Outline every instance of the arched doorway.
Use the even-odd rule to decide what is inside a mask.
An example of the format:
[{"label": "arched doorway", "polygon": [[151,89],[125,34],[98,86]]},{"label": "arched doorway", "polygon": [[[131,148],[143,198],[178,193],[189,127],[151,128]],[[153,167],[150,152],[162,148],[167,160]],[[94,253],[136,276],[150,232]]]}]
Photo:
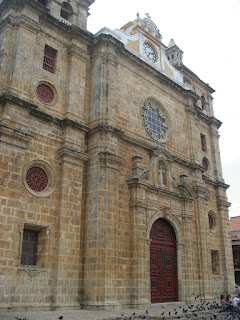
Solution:
[{"label": "arched doorway", "polygon": [[159,219],[154,222],[150,232],[150,237],[152,240],[150,248],[150,261],[151,295],[151,303],[158,303],[178,301],[178,295],[177,264],[176,239],[175,233],[172,227],[169,222],[164,219]]}]

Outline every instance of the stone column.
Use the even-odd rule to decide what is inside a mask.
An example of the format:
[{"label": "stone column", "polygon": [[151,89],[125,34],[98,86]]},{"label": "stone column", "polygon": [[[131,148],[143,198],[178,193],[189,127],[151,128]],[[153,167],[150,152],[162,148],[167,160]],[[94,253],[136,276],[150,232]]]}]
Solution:
[{"label": "stone column", "polygon": [[198,139],[200,139],[200,137],[197,137],[196,134],[199,131],[197,130],[196,129],[196,121],[194,105],[195,101],[194,101],[193,97],[188,96],[187,99],[187,103],[185,107],[187,113],[188,119],[188,125],[189,145],[189,149],[191,160],[195,163],[198,158],[198,156],[195,152],[199,149],[196,149],[196,143],[198,143]]},{"label": "stone column", "polygon": [[115,104],[116,90],[117,90],[115,81],[116,75],[116,70],[118,63],[114,47],[110,43],[106,43],[106,45],[103,41],[95,51],[93,58],[92,69],[92,73],[91,102],[90,121],[93,125],[97,122],[106,123],[111,126],[115,127],[116,121],[116,108]]},{"label": "stone column", "polygon": [[102,151],[98,152],[98,147],[91,155],[88,171],[88,183],[86,195],[85,222],[85,234],[83,246],[84,263],[83,268],[82,306],[85,308],[94,308],[99,307],[104,309],[111,305],[114,306],[119,304],[117,295],[118,287],[119,258],[118,249],[119,211],[119,186],[118,186],[120,166],[122,162],[122,158],[112,153]]},{"label": "stone column", "polygon": [[222,181],[223,182],[222,172],[221,161],[219,145],[219,135],[216,127],[217,123],[213,121],[212,122],[210,126],[210,132],[211,148],[213,161],[214,171],[213,173],[218,181]]},{"label": "stone column", "polygon": [[[207,194],[208,190],[204,187],[199,184],[192,189],[195,191],[195,199],[196,221],[196,234],[197,240],[196,240],[199,245],[194,247],[197,252],[197,260],[195,260],[195,272],[199,272],[199,295],[204,299],[210,299],[210,284],[209,279],[211,270],[209,270],[209,255],[207,238],[206,225],[205,221],[206,217],[206,213],[208,212],[207,202],[209,199]],[[194,285],[197,286],[197,280]]]},{"label": "stone column", "polygon": [[221,200],[223,199],[218,198],[217,203],[219,215],[220,235],[222,251],[222,259],[223,263],[222,267],[224,287],[224,292],[228,292],[230,294],[235,294],[234,289],[234,285],[235,281],[234,274],[233,257],[232,250],[230,234],[229,229],[229,220],[228,209],[230,205],[226,200]]},{"label": "stone column", "polygon": [[86,92],[86,80],[87,76],[86,73],[87,65],[89,57],[87,52],[77,46],[73,39],[72,42],[68,49],[69,60],[68,69],[68,80],[66,108],[66,118],[77,121],[84,122],[85,111],[84,108],[86,101],[85,102]]},{"label": "stone column", "polygon": [[[179,296],[181,299],[181,301],[191,301],[193,295],[195,291],[194,276],[195,278],[194,272],[194,268],[193,245],[193,240],[192,235],[193,231],[192,218],[193,218],[192,213],[192,203],[186,200],[183,200],[183,222],[182,224],[185,242],[184,243],[182,260],[183,260],[181,273],[182,281],[182,292],[179,292]],[[179,265],[179,258],[178,263]]]},{"label": "stone column", "polygon": [[149,241],[146,234],[146,226],[147,220],[146,213],[147,207],[145,195],[145,185],[140,183],[133,178],[128,181],[129,186],[130,190],[130,203],[131,213],[130,217],[131,229],[131,277],[131,304],[136,305],[144,304],[150,302],[150,280],[149,276],[150,264],[150,252]]},{"label": "stone column", "polygon": [[57,253],[55,284],[54,285],[54,303],[58,306],[70,306],[79,305],[79,285],[80,261],[80,236],[82,213],[82,204],[83,174],[84,163],[88,158],[89,155],[66,146],[58,150],[61,161],[60,184],[59,188],[60,192],[58,223],[58,241],[56,249]]}]

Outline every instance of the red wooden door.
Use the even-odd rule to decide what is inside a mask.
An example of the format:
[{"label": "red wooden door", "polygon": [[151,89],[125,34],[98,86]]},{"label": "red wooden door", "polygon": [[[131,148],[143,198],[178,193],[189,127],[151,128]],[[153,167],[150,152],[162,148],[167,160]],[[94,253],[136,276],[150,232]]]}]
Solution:
[{"label": "red wooden door", "polygon": [[150,261],[151,283],[151,303],[157,303],[178,301],[177,278],[177,265],[176,242],[176,238],[174,230],[171,226],[166,220],[162,219],[157,219],[153,225],[150,233],[150,237],[152,240],[150,248]]}]

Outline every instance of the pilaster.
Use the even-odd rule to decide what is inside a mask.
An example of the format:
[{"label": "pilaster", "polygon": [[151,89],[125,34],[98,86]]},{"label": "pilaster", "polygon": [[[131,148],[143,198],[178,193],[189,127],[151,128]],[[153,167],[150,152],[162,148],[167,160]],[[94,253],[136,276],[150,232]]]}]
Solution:
[{"label": "pilaster", "polygon": [[85,114],[84,110],[86,90],[86,82],[87,78],[86,71],[89,58],[87,53],[83,49],[78,47],[72,39],[72,42],[68,49],[69,60],[68,61],[68,79],[67,102],[66,117],[72,120],[76,120],[84,123],[84,118]]},{"label": "pilaster", "polygon": [[234,274],[233,258],[232,251],[231,240],[229,230],[229,219],[228,208],[229,208],[231,204],[225,200],[218,198],[217,201],[217,206],[219,215],[220,235],[222,250],[222,265],[223,275],[224,287],[224,291],[229,293],[230,294],[234,294],[233,289],[234,291],[234,281],[235,283]]},{"label": "pilaster", "polygon": [[[59,188],[60,192],[59,199],[58,232],[58,240],[56,250],[57,252],[56,271],[54,287],[54,303],[57,305],[69,305],[78,304],[79,298],[79,291],[80,253],[80,238],[82,207],[83,171],[84,163],[88,158],[88,154],[66,146],[58,150],[60,158],[60,184]],[[67,287],[71,287],[71,294],[68,293]]]},{"label": "pilaster", "polygon": [[116,86],[116,69],[118,65],[118,61],[116,56],[114,46],[110,43],[101,42],[92,59],[92,79],[91,102],[92,100],[90,115],[90,123],[94,124],[100,121],[106,122],[110,125],[116,127],[116,111],[115,104],[116,90],[120,90]]},{"label": "pilaster", "polygon": [[207,233],[205,221],[208,210],[208,203],[209,197],[207,188],[199,183],[199,184],[194,186],[193,189],[195,193],[196,227],[196,240],[199,244],[197,255],[197,259],[196,263],[195,268],[199,275],[199,295],[204,299],[209,299],[210,295],[210,286],[209,279],[211,271],[209,268],[209,253],[207,239]]},{"label": "pilaster", "polygon": [[149,273],[150,267],[149,263],[150,251],[149,240],[147,239],[146,228],[146,221],[147,217],[146,212],[147,209],[145,185],[134,179],[129,179],[128,183],[130,191],[130,206],[131,242],[131,277],[132,281],[131,286],[131,302],[133,305],[137,305],[149,303],[151,298],[150,295],[150,284]]},{"label": "pilaster", "polygon": [[103,309],[110,305],[118,305],[118,300],[117,293],[118,287],[117,283],[119,268],[118,237],[119,221],[119,175],[122,158],[113,153],[101,151],[92,153],[88,169],[88,178],[89,182],[87,187],[86,200],[87,204],[86,209],[87,215],[85,215],[85,231],[83,255],[84,255],[83,276],[83,285],[82,305],[85,308],[98,307],[100,304]]}]

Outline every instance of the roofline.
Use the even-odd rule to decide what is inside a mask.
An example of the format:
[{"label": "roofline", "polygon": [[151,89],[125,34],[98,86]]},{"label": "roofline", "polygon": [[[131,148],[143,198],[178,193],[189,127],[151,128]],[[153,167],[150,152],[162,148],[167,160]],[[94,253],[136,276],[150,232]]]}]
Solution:
[{"label": "roofline", "polygon": [[179,65],[180,66],[176,65],[175,68],[179,70],[181,70],[182,69],[189,73],[199,81],[205,86],[207,87],[207,89],[211,92],[209,93],[213,93],[216,91],[211,87],[210,87],[208,83],[206,83],[202,80],[191,70],[183,64]]}]

